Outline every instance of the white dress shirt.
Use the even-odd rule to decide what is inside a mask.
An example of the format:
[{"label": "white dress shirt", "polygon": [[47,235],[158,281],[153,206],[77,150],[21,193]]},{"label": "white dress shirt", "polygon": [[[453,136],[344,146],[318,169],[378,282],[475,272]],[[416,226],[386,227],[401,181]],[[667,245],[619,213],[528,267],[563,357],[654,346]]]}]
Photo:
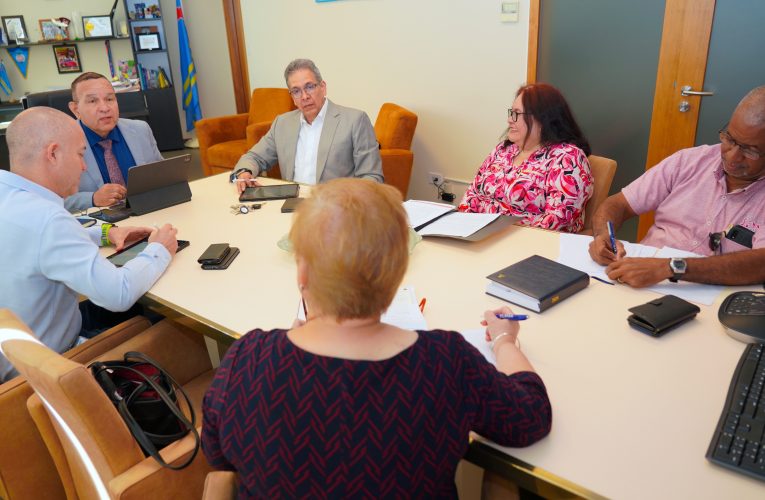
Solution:
[{"label": "white dress shirt", "polygon": [[[0,308],[8,308],[30,327],[40,341],[58,352],[63,352],[74,345],[80,332],[82,320],[78,306],[80,294],[89,298],[93,303],[112,311],[124,311],[130,308],[158,279],[170,263],[171,257],[166,248],[158,243],[151,243],[135,258],[119,269],[99,254],[101,231],[99,225],[85,229],[64,207],[64,200],[55,193],[12,172],[0,171],[0,232],[2,239],[0,246]],[[0,382],[14,375],[15,371],[6,358],[0,355]]]},{"label": "white dress shirt", "polygon": [[300,120],[300,129],[297,144],[295,162],[294,181],[301,183],[313,185],[317,183],[317,160],[319,143],[326,113],[328,100],[325,98],[324,103],[319,113],[310,125],[301,113]]}]

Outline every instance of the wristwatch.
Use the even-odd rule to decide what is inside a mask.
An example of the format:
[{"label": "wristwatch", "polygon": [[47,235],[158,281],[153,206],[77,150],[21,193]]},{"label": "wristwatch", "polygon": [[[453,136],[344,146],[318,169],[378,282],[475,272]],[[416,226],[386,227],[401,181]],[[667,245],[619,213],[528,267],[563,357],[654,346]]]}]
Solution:
[{"label": "wristwatch", "polygon": [[685,259],[681,258],[670,258],[669,266],[674,275],[668,280],[672,282],[677,282],[683,277],[686,272],[687,268],[687,263]]}]

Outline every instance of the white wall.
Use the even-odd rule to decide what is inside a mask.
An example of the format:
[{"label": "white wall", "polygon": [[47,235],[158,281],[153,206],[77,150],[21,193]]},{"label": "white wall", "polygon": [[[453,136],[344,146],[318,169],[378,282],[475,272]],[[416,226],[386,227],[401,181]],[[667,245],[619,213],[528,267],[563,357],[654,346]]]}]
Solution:
[{"label": "white wall", "polygon": [[[114,0],[0,0],[0,16],[11,16],[22,15],[27,29],[27,36],[34,42],[41,38],[38,20],[56,17],[66,17],[72,19],[72,13],[77,11],[81,15],[108,15]],[[61,88],[68,88],[72,81],[81,73],[71,73],[59,74],[56,67],[52,47],[48,45],[30,46],[27,78],[23,77],[5,49],[0,49],[0,56],[4,61],[13,89],[12,97],[18,100],[26,91],[30,93]],[[103,40],[77,43],[81,64],[84,71],[93,71],[109,75],[109,65]],[[133,58],[129,39],[111,41],[112,54],[115,67],[119,59],[127,60]],[[125,19],[124,9],[120,0],[117,8],[114,21],[116,26]],[[4,93],[0,93],[3,100],[8,100]],[[82,33],[81,23],[78,30]]]},{"label": "white wall", "polygon": [[[185,0],[183,4],[188,34],[197,71],[197,82],[203,114],[206,118],[236,113],[222,4],[220,0]],[[40,38],[38,20],[54,17],[71,17],[75,10],[81,15],[108,14],[114,0],[0,0],[0,16],[23,15],[29,36],[34,42]],[[68,87],[80,73],[58,74],[51,46],[30,46],[29,67],[26,80],[22,77],[5,49],[0,49],[0,57],[4,60],[14,91],[11,98],[17,99],[27,92],[35,92]],[[171,69],[176,91],[181,126],[185,136],[185,116],[181,103],[181,81],[175,0],[161,0],[160,5],[163,15]],[[110,72],[103,41],[77,43],[83,70],[98,72],[108,76]],[[111,41],[114,65],[121,59],[134,59],[129,39]],[[125,19],[124,2],[119,0],[114,19],[115,31]],[[2,93],[2,100],[9,99]]]},{"label": "white wall", "polygon": [[282,74],[287,63],[294,58],[307,57],[315,61],[328,85],[328,97],[337,103],[366,110],[373,122],[381,105],[388,100],[408,108],[420,116],[413,143],[414,167],[409,194],[412,198],[435,199],[435,188],[426,184],[427,171],[438,171],[450,178],[470,180],[506,126],[506,109],[512,104],[514,92],[525,81],[528,43],[528,0],[522,0],[519,23],[499,23],[500,0],[346,0],[318,4],[311,0],[242,0],[242,5],[251,87],[284,86]]}]

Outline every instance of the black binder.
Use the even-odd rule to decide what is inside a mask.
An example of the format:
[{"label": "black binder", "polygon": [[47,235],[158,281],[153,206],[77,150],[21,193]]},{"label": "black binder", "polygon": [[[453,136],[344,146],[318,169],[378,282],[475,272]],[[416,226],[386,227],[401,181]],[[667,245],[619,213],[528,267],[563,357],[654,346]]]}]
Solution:
[{"label": "black binder", "polygon": [[589,285],[589,275],[581,271],[537,255],[533,255],[486,277],[491,281],[487,285],[486,293],[496,297],[536,312],[541,312],[551,307],[564,299],[585,288]]}]

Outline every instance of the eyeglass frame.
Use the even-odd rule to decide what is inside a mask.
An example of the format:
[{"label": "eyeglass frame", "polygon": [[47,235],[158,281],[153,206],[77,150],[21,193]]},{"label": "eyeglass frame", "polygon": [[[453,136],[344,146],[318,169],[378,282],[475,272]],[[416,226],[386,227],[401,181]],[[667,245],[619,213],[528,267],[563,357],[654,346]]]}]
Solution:
[{"label": "eyeglass frame", "polygon": [[304,87],[295,87],[288,89],[288,92],[292,98],[299,98],[305,93],[310,95],[314,92],[320,87],[322,82],[316,83],[312,82],[308,82]]},{"label": "eyeglass frame", "polygon": [[752,146],[740,143],[733,138],[728,131],[727,125],[718,131],[720,142],[728,147],[735,146],[739,148],[740,153],[745,157],[751,160],[758,160],[765,156],[765,152],[757,151],[753,149],[758,146]]},{"label": "eyeglass frame", "polygon": [[714,233],[710,232],[709,235],[709,248],[716,254],[722,254],[722,240],[726,235],[726,231],[719,231]]},{"label": "eyeglass frame", "polygon": [[517,123],[518,117],[520,115],[530,114],[526,112],[520,112],[516,111],[511,108],[507,108],[508,115],[508,119],[512,121],[513,123]]}]

